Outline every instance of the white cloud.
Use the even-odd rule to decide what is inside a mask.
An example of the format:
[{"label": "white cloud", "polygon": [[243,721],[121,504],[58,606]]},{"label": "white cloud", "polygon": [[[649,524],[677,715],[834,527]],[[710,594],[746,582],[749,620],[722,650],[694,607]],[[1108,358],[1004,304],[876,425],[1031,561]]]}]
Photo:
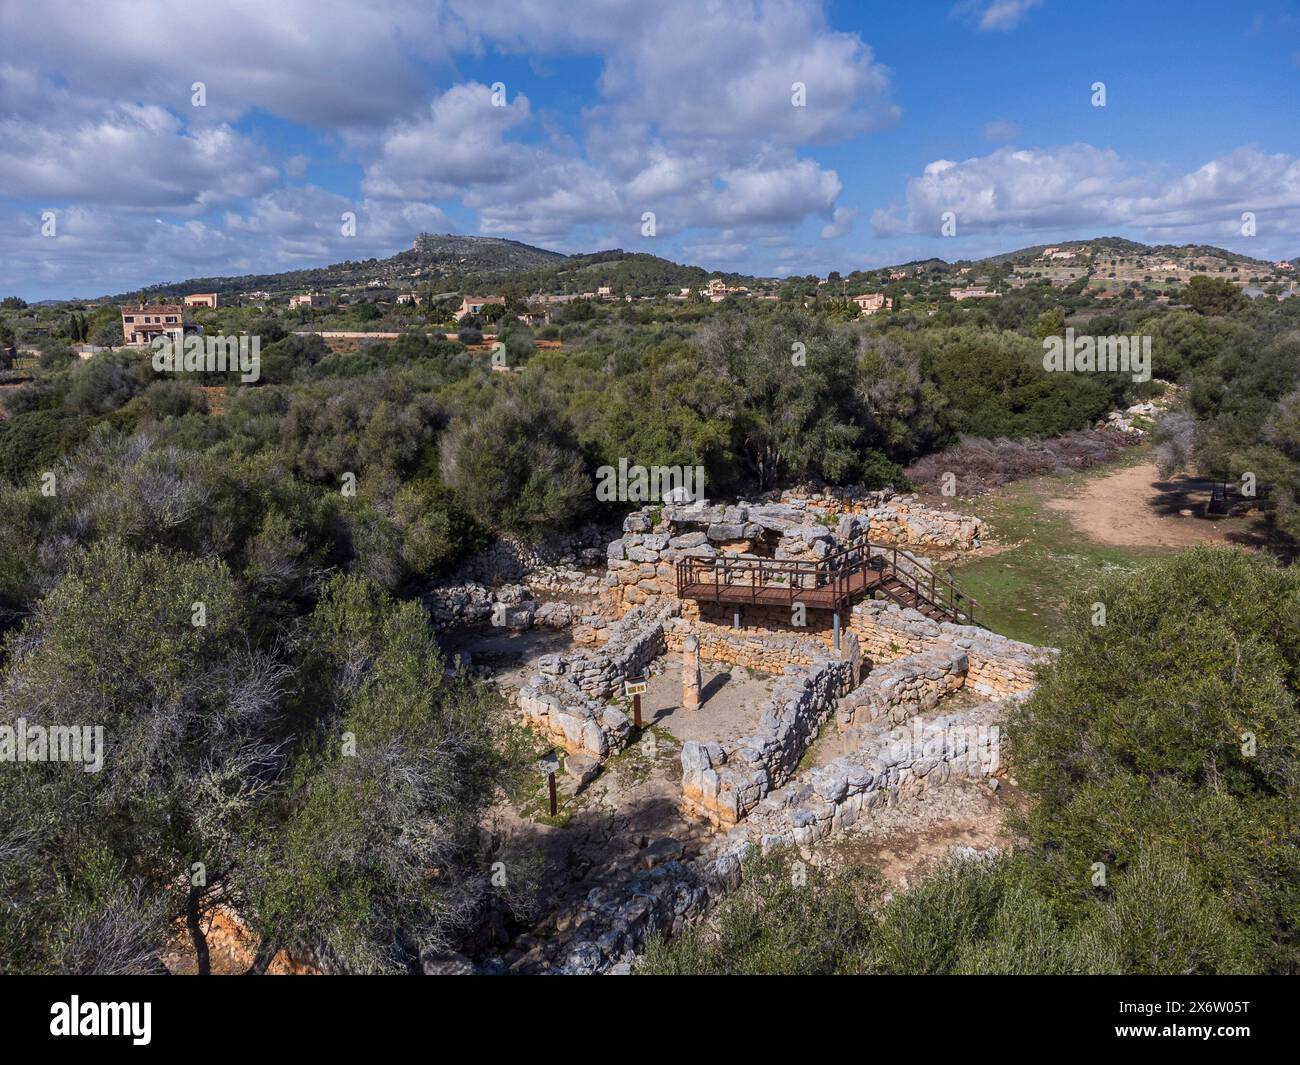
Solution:
[{"label": "white cloud", "polygon": [[273,188],[279,177],[263,149],[223,124],[187,129],[171,113],[155,105],[120,104],[94,116],[78,108],[64,126],[51,119],[36,121],[13,115],[0,121],[0,185],[8,196],[60,202],[71,200],[183,212],[204,210]]},{"label": "white cloud", "polygon": [[[159,221],[129,208],[76,206],[56,211],[57,237],[41,237],[39,216],[12,213],[0,219],[7,254],[0,259],[0,291],[12,291],[36,280],[47,289],[89,297],[189,277],[266,273],[391,254],[393,247],[408,244],[415,231],[453,229],[448,217],[436,206],[416,202],[400,203],[366,200],[355,202],[314,186],[281,188],[250,199],[215,220],[193,219],[177,222]],[[346,210],[356,213],[356,237],[343,237],[341,216]]]},{"label": "white cloud", "polygon": [[1257,214],[1260,236],[1300,233],[1300,159],[1284,154],[1267,154],[1252,146],[1241,147],[1187,174],[1174,174],[1164,168],[1126,161],[1115,152],[1083,143],[1039,150],[999,149],[989,155],[957,162],[940,159],[926,166],[922,175],[908,182],[904,203],[872,213],[872,228],[881,236],[939,234],[943,212],[956,214],[958,236],[1002,231],[1083,230],[1111,231],[1124,226],[1161,240],[1190,239],[1222,240],[1240,235],[1241,213],[1249,210]]},{"label": "white cloud", "polygon": [[964,0],[953,9],[953,14],[973,21],[980,31],[1009,31],[1018,26],[1030,10],[1041,5],[1042,0]]},{"label": "white cloud", "polygon": [[831,222],[824,226],[821,230],[820,235],[823,240],[840,238],[848,234],[852,229],[859,212],[858,208],[847,208],[839,207],[834,210]]},{"label": "white cloud", "polygon": [[[231,120],[253,108],[320,127],[363,126],[386,122],[404,112],[422,93],[425,79],[420,63],[447,59],[448,42],[438,31],[437,6],[412,0],[325,6],[313,0],[227,0],[218,11],[186,0],[98,0],[90,7],[81,0],[6,0],[0,7],[0,39],[5,40],[5,61],[12,65],[59,72],[59,82],[75,93],[117,100],[151,100],[174,111],[201,111],[214,120]],[[198,80],[207,86],[206,108],[191,108],[191,86]],[[40,99],[29,97],[23,114],[34,119],[42,114]]]},{"label": "white cloud", "polygon": [[[701,237],[729,247],[815,220],[829,233],[847,234],[857,211],[837,206],[843,186],[837,173],[805,155],[806,146],[836,142],[897,121],[890,74],[859,35],[834,30],[817,0],[666,0],[649,6],[640,0],[522,0],[506,5],[467,0],[375,0],[339,7],[310,0],[225,0],[219,13],[197,16],[189,0],[99,0],[90,19],[76,0],[9,0],[0,7],[0,34],[7,46],[0,64],[0,187],[5,198],[50,200],[101,220],[138,254],[142,237],[125,216],[137,210],[167,222],[150,230],[156,270],[183,261],[183,252],[158,253],[163,236],[208,248],[215,263],[241,263],[255,232],[270,234],[261,268],[333,251],[330,237],[312,221],[322,213],[322,191],[287,187],[320,161],[293,149],[280,156],[235,125],[255,110],[314,128],[336,138],[342,160],[362,166],[361,196],[377,215],[401,220],[403,210],[423,216],[452,202],[476,214],[478,230],[565,247],[587,238],[639,245],[642,212],[655,211],[661,236],[713,229]],[[518,53],[544,68],[550,60],[594,56],[600,71],[573,124],[557,123],[508,86],[508,107],[491,107],[489,88],[476,81],[446,84],[457,57]],[[203,82],[207,106],[192,106],[193,83]],[[398,247],[410,241],[410,231],[395,234]],[[58,261],[72,260],[72,237]]]},{"label": "white cloud", "polygon": [[491,87],[477,83],[458,84],[433,100],[424,116],[414,121],[397,123],[384,137],[379,159],[368,168],[362,187],[367,194],[387,198],[437,198],[451,196],[464,189],[508,182],[522,163],[523,146],[504,142],[505,132],[530,118],[530,102],[520,93],[500,107],[493,104]]}]

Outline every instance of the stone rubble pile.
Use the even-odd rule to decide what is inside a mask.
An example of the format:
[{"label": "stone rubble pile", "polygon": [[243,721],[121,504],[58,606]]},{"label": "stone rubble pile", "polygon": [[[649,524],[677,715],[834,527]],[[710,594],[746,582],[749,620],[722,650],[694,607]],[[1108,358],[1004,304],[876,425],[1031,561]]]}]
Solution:
[{"label": "stone rubble pile", "polygon": [[519,538],[501,537],[458,568],[445,583],[449,585],[471,583],[493,586],[504,583],[521,583],[537,572],[572,570],[581,565],[596,566],[604,560],[604,544],[609,540],[610,530],[601,526],[589,525],[573,534],[556,534],[544,537],[538,544]]},{"label": "stone rubble pile", "polygon": [[841,541],[864,531],[873,542],[963,550],[978,548],[988,532],[986,524],[979,518],[942,511],[919,503],[916,494],[898,496],[890,489],[873,491],[851,488],[828,488],[817,491],[797,488],[781,494],[782,501],[795,505],[804,504],[813,515],[833,518],[858,517],[863,521],[852,526],[853,532],[847,532],[843,521],[838,528]]},{"label": "stone rubble pile", "polygon": [[557,601],[540,602],[534,598],[532,590],[525,584],[509,584],[494,588],[474,583],[434,587],[424,597],[424,603],[431,617],[434,628],[438,631],[457,625],[489,624],[514,631],[524,631],[537,624],[559,629],[567,627],[573,622],[574,612],[570,605]]},{"label": "stone rubble pile", "polygon": [[650,937],[660,933],[670,937],[681,934],[687,926],[701,919],[715,900],[740,885],[740,864],[735,856],[725,855],[707,862],[674,860],[659,864],[612,890],[600,886],[591,891],[573,920],[570,933],[551,949],[554,959],[546,969],[558,975],[626,974]]},{"label": "stone rubble pile", "polygon": [[1140,403],[1129,407],[1123,412],[1116,410],[1110,412],[1093,427],[1099,430],[1109,429],[1139,437],[1146,435],[1147,429],[1137,424],[1139,420],[1148,424],[1159,412],[1156,406],[1150,403]]}]

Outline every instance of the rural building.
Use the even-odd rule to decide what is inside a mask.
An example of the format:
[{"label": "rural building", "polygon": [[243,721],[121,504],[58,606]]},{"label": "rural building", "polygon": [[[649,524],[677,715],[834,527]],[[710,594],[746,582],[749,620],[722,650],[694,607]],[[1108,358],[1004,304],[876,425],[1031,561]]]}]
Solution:
[{"label": "rural building", "polygon": [[856,304],[863,315],[871,315],[883,309],[890,309],[893,302],[882,293],[874,293],[872,294],[863,294],[852,297],[852,301]]},{"label": "rural building", "polygon": [[720,302],[730,295],[747,294],[749,290],[743,286],[728,286],[724,280],[719,278],[709,279],[706,289],[701,290],[701,294],[706,296],[713,302]]},{"label": "rural building", "polygon": [[166,335],[175,340],[182,339],[186,332],[197,332],[197,326],[184,322],[184,307],[178,304],[146,305],[142,303],[137,306],[120,306],[124,343],[128,345],[146,345],[159,335]]},{"label": "rural building", "polygon": [[219,297],[217,293],[198,293],[183,296],[183,306],[188,307],[206,306],[214,309],[218,307]]},{"label": "rural building", "polygon": [[971,298],[992,298],[1000,295],[995,291],[990,291],[983,286],[970,286],[962,288],[954,288],[950,289],[950,296],[955,300],[961,300]]},{"label": "rural building", "polygon": [[485,306],[496,304],[504,305],[504,298],[498,295],[489,295],[487,296],[465,296],[460,307],[455,314],[455,319],[459,321],[468,316],[480,314]]},{"label": "rural building", "polygon": [[321,293],[310,293],[290,296],[290,308],[305,306],[315,309],[328,308],[331,304],[331,299],[329,295]]}]

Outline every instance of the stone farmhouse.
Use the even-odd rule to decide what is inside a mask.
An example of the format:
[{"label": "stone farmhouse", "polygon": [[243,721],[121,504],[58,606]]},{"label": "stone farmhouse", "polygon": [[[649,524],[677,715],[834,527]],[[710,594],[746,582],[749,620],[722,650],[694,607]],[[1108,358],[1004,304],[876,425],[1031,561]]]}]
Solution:
[{"label": "stone farmhouse", "polygon": [[961,300],[975,298],[995,298],[999,296],[998,292],[989,290],[983,286],[970,286],[966,287],[955,287],[950,289],[950,296],[955,300]]},{"label": "stone farmhouse", "polygon": [[863,315],[869,316],[881,310],[887,310],[892,308],[892,300],[881,293],[874,293],[870,294],[863,294],[852,297],[852,301],[856,304]]}]

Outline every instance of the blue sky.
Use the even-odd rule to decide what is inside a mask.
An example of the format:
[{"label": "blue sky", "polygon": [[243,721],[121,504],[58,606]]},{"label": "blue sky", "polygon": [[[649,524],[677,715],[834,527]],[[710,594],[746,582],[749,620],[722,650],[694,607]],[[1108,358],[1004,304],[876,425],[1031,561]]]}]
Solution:
[{"label": "blue sky", "polygon": [[[499,235],[569,252],[623,246],[717,269],[772,275],[866,268],[923,256],[976,257],[1029,244],[1113,233],[1151,242],[1209,242],[1268,259],[1300,255],[1300,5],[1293,3],[1068,3],[1063,0],[964,0],[942,3],[833,3],[691,0],[572,2],[219,0],[200,9],[172,0],[101,3],[5,0],[0,26],[0,292],[32,299],[95,295],[195,276],[269,272],[394,253],[421,229]],[[956,236],[939,235],[944,211],[956,217]],[[1106,107],[1092,106],[1092,84],[1105,83]],[[806,107],[791,106],[794,82],[806,86]],[[1256,215],[1256,235],[1241,235],[1244,211]],[[344,211],[357,215],[356,235],[341,232]],[[193,83],[204,83],[205,106],[193,106]],[[655,235],[642,235],[644,213],[654,213]]]}]

